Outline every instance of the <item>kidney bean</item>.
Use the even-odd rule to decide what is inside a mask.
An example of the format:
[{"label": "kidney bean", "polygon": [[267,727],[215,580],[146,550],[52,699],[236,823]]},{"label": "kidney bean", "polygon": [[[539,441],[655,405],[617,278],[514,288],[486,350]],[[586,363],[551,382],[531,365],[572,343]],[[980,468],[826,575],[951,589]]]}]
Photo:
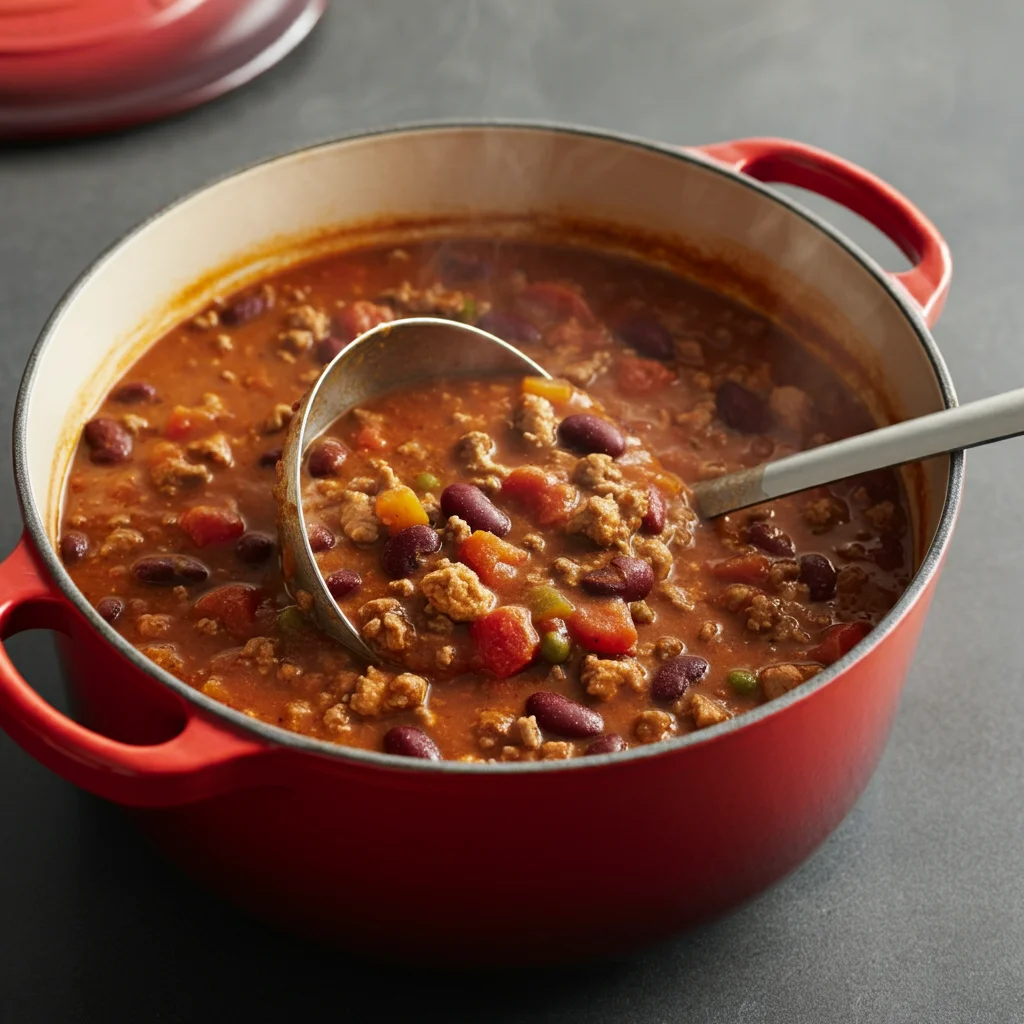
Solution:
[{"label": "kidney bean", "polygon": [[491,269],[489,262],[477,253],[471,253],[452,249],[441,252],[439,260],[441,278],[448,284],[461,284],[481,281],[490,275]]},{"label": "kidney bean", "polygon": [[652,317],[641,314],[636,314],[623,321],[618,327],[617,333],[622,341],[634,348],[642,354],[651,358],[664,360],[670,358],[674,352],[674,345],[672,336],[664,326]]},{"label": "kidney bean", "polygon": [[512,524],[510,518],[493,504],[488,496],[479,488],[473,485],[464,483],[455,483],[446,487],[441,493],[440,504],[444,517],[457,516],[465,521],[472,529],[489,532],[499,537],[504,537],[510,532]]},{"label": "kidney bean", "polygon": [[112,624],[120,617],[125,608],[125,603],[121,598],[114,596],[108,596],[99,600],[95,606],[98,613],[105,621]]},{"label": "kidney bean", "polygon": [[618,734],[614,733],[602,736],[591,742],[585,751],[586,755],[595,755],[619,752],[626,750],[628,745],[624,739]]},{"label": "kidney bean", "polygon": [[84,440],[89,448],[91,461],[98,464],[107,464],[125,461],[130,457],[133,447],[132,435],[117,420],[101,417],[89,421],[85,426],[83,433]]},{"label": "kidney bean", "polygon": [[720,385],[716,394],[716,407],[719,417],[729,426],[743,433],[761,433],[768,425],[768,411],[760,396],[734,381],[726,380]]},{"label": "kidney bean", "polygon": [[814,553],[802,556],[800,560],[800,574],[799,579],[809,587],[811,601],[822,601],[829,600],[836,595],[837,574],[832,562],[826,557],[820,554]]},{"label": "kidney bean", "polygon": [[274,448],[261,454],[258,460],[259,466],[265,468],[274,468],[281,458],[283,453],[283,448]]},{"label": "kidney bean", "polygon": [[131,573],[140,582],[152,585],[165,586],[190,585],[203,582],[209,577],[209,571],[203,563],[193,557],[177,554],[144,556],[135,561],[131,567]]},{"label": "kidney bean", "polygon": [[564,446],[583,454],[600,453],[608,455],[614,458],[622,455],[626,448],[625,438],[616,426],[605,419],[589,414],[572,414],[561,421],[558,430],[559,439]]},{"label": "kidney bean", "polygon": [[381,557],[382,566],[386,574],[393,578],[406,577],[416,570],[421,557],[435,553],[440,549],[441,543],[440,535],[428,525],[413,525],[405,528],[388,538],[382,550]]},{"label": "kidney bean", "polygon": [[110,399],[123,404],[137,404],[145,402],[150,403],[156,400],[157,392],[154,385],[144,382],[128,382],[121,385],[111,393]]},{"label": "kidney bean", "polygon": [[526,714],[534,716],[542,729],[560,735],[572,738],[585,738],[598,735],[603,731],[604,723],[602,716],[597,712],[558,693],[547,691],[539,691],[530,695],[526,702]]},{"label": "kidney bean", "polygon": [[307,461],[307,470],[310,476],[320,478],[340,475],[339,474],[348,455],[348,450],[343,443],[333,438],[325,438],[318,441],[309,454]]},{"label": "kidney bean", "polygon": [[690,685],[700,680],[707,672],[709,668],[708,662],[699,656],[683,654],[665,661],[657,670],[651,683],[651,694],[654,699],[661,701],[673,701],[681,698]]},{"label": "kidney bean", "polygon": [[665,528],[667,512],[664,497],[659,488],[652,485],[648,487],[648,508],[641,521],[640,532],[647,534],[660,534]]},{"label": "kidney bean", "polygon": [[644,560],[628,556],[616,556],[606,566],[588,573],[580,579],[580,585],[590,593],[608,596],[617,596],[628,602],[643,600],[654,586],[654,574],[651,565]]},{"label": "kidney bean", "polygon": [[391,754],[430,760],[441,760],[442,756],[434,741],[420,728],[413,726],[395,726],[386,732],[383,738],[384,751]]},{"label": "kidney bean", "polygon": [[766,520],[758,520],[750,524],[747,530],[747,537],[750,543],[764,551],[779,556],[788,556],[793,554],[795,549],[794,543],[788,534],[775,524]]},{"label": "kidney bean", "polygon": [[537,327],[530,321],[517,313],[506,311],[491,310],[480,318],[477,325],[483,330],[509,342],[518,343],[534,343],[539,342],[541,334]]},{"label": "kidney bean", "polygon": [[267,307],[266,298],[262,292],[256,291],[235,298],[220,311],[219,318],[222,323],[229,326],[239,325],[253,319],[263,313]]},{"label": "kidney bean", "polygon": [[258,531],[247,531],[238,540],[236,544],[236,555],[244,563],[250,565],[257,565],[267,560],[273,552],[275,545],[275,538],[270,534]]},{"label": "kidney bean", "polygon": [[73,564],[85,556],[88,551],[89,545],[89,539],[83,532],[72,530],[64,534],[60,542],[60,552],[63,562],[67,565]]},{"label": "kidney bean", "polygon": [[341,351],[348,343],[348,342],[334,336],[329,336],[316,344],[315,353],[318,360],[325,365],[331,362]]},{"label": "kidney bean", "polygon": [[359,573],[351,569],[344,568],[331,573],[325,580],[327,588],[333,598],[337,601],[357,591],[362,585],[362,579]]},{"label": "kidney bean", "polygon": [[318,523],[307,524],[307,534],[311,549],[315,553],[325,551],[334,547],[336,540],[334,533],[326,527]]}]

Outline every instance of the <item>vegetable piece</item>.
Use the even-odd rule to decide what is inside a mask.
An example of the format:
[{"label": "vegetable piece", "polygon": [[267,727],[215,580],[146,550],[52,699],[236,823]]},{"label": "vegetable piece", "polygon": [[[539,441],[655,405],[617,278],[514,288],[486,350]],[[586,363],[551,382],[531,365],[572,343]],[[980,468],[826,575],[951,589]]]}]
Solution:
[{"label": "vegetable piece", "polygon": [[591,601],[578,607],[566,620],[571,635],[586,650],[601,654],[617,655],[631,652],[637,641],[637,631],[627,604],[621,598],[610,598],[605,600]]},{"label": "vegetable piece", "polygon": [[589,324],[593,322],[593,314],[584,298],[567,285],[551,281],[540,281],[527,285],[516,297],[516,303],[519,309],[532,320],[539,323],[547,323],[574,318],[582,324]]},{"label": "vegetable piece", "polygon": [[718,562],[710,563],[708,567],[713,575],[722,580],[730,582],[757,585],[763,584],[768,580],[771,568],[771,562],[765,555],[757,554],[746,554],[734,556]]},{"label": "vegetable piece", "polygon": [[540,526],[549,526],[568,521],[579,495],[571,485],[561,482],[537,467],[525,466],[513,470],[503,483],[501,492],[503,496],[517,502],[527,510],[533,522]]},{"label": "vegetable piece", "polygon": [[569,382],[561,379],[550,379],[538,377],[525,377],[522,382],[522,389],[523,393],[536,395],[547,399],[555,404],[566,403],[571,399],[574,393],[574,388]]},{"label": "vegetable piece", "polygon": [[416,476],[414,482],[417,490],[424,491],[434,490],[440,486],[441,480],[434,474],[427,472],[422,472]]},{"label": "vegetable piece", "polygon": [[355,448],[363,450],[384,450],[387,446],[387,442],[376,428],[369,425],[360,428],[353,437],[353,444]]},{"label": "vegetable piece", "polygon": [[615,373],[617,386],[624,394],[635,396],[649,394],[662,390],[674,381],[676,374],[662,363],[654,360],[632,356],[623,356],[618,362]]},{"label": "vegetable piece", "polygon": [[545,622],[554,618],[565,618],[575,610],[575,606],[562,594],[552,586],[543,585],[532,588],[527,595],[527,601],[531,611],[534,622]]},{"label": "vegetable piece", "polygon": [[839,623],[829,628],[826,632],[823,640],[816,646],[807,652],[807,656],[810,660],[829,665],[838,660],[847,653],[871,631],[871,627],[867,623],[861,622]]},{"label": "vegetable piece", "polygon": [[163,433],[165,437],[174,440],[180,440],[208,430],[216,423],[216,414],[211,410],[200,407],[187,407],[179,405],[173,409],[165,425]]},{"label": "vegetable piece", "polygon": [[568,659],[571,653],[572,645],[571,640],[565,632],[560,630],[551,630],[543,633],[541,637],[540,648],[541,657],[550,664],[562,664]]},{"label": "vegetable piece", "polygon": [[495,587],[516,577],[516,567],[526,562],[529,556],[526,552],[486,531],[476,530],[458,549],[458,559],[474,570],[485,585]]},{"label": "vegetable piece", "polygon": [[201,548],[213,544],[225,543],[236,540],[243,534],[245,529],[243,520],[235,511],[219,506],[199,505],[188,509],[179,517],[178,524],[196,546]]},{"label": "vegetable piece", "polygon": [[519,606],[502,606],[470,624],[470,632],[477,644],[482,666],[500,678],[511,676],[525,667],[534,659],[540,644],[540,639],[527,609]]},{"label": "vegetable piece", "polygon": [[262,598],[261,590],[257,587],[249,584],[228,584],[208,592],[198,599],[193,608],[198,617],[218,620],[233,637],[245,637],[251,633],[255,622],[255,617]]},{"label": "vegetable piece", "polygon": [[392,536],[407,527],[430,524],[428,514],[412,489],[402,484],[378,494],[375,505],[375,514],[387,527]]},{"label": "vegetable piece", "polygon": [[748,670],[742,669],[734,669],[727,674],[727,682],[739,693],[745,695],[749,695],[757,691],[758,679],[756,674]]},{"label": "vegetable piece", "polygon": [[308,622],[298,606],[290,605],[281,610],[275,621],[275,627],[278,632],[291,633],[304,629],[308,626]]}]

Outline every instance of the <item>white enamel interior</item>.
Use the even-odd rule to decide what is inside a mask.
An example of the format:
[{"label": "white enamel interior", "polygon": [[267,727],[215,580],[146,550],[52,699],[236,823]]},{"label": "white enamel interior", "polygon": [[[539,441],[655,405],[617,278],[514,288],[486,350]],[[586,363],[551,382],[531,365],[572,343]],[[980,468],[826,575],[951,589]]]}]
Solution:
[{"label": "white enamel interior", "polygon": [[[50,535],[54,533],[66,460],[84,416],[145,344],[177,318],[207,301],[217,285],[193,290],[183,307],[181,294],[222,267],[235,266],[221,290],[280,262],[282,254],[320,230],[381,220],[527,214],[600,221],[682,242],[697,256],[693,272],[700,277],[703,257],[742,266],[745,279],[799,307],[803,316],[848,349],[859,353],[870,377],[884,376],[890,387],[890,406],[900,416],[917,416],[943,407],[937,375],[907,313],[864,262],[791,207],[715,168],[642,143],[547,128],[453,126],[399,131],[330,144],[263,164],[202,191],[166,211],[116,247],[80,283],[49,328],[27,405],[25,444],[28,489]],[[933,458],[924,470],[926,502],[918,551],[929,544],[943,508],[950,460]]]}]

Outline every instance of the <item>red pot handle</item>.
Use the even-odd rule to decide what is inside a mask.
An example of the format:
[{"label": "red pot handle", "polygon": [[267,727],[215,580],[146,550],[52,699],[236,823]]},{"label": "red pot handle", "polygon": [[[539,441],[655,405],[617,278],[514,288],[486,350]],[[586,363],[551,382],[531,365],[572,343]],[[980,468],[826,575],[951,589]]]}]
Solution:
[{"label": "red pot handle", "polygon": [[[270,745],[241,736],[182,700],[184,727],[174,738],[157,745],[139,746],[110,739],[70,719],[41,698],[21,676],[0,643],[0,725],[24,750],[68,781],[109,800],[128,805],[154,807],[181,805],[253,784],[253,759],[269,760]],[[69,633],[69,623],[77,611],[37,566],[25,536],[0,567],[0,639],[25,630],[39,627]]]},{"label": "red pot handle", "polygon": [[784,139],[752,138],[695,147],[696,151],[765,183],[783,183],[807,189],[834,201],[857,213],[889,237],[915,265],[908,271],[889,274],[909,293],[930,327],[937,321],[947,295],[952,269],[950,252],[942,236],[932,222],[902,194],[866,170],[824,150]]}]

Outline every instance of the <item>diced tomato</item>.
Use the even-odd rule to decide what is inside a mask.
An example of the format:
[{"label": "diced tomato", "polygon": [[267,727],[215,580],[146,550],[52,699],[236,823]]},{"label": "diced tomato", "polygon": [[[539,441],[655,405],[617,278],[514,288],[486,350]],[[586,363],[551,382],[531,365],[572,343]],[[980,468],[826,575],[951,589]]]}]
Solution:
[{"label": "diced tomato", "polygon": [[375,514],[389,528],[389,533],[393,535],[406,528],[412,526],[429,524],[428,514],[412,489],[402,484],[382,492],[377,496],[375,504]]},{"label": "diced tomato", "polygon": [[815,647],[806,652],[808,659],[826,665],[830,665],[846,654],[871,631],[871,627],[863,622],[854,622],[850,623],[841,623],[831,627],[826,631],[824,639]]},{"label": "diced tomato", "polygon": [[198,617],[218,620],[231,635],[242,638],[252,632],[262,597],[261,588],[248,584],[227,584],[205,594],[194,604],[194,611]]},{"label": "diced tomato", "polygon": [[478,647],[479,656],[483,667],[500,678],[511,676],[528,665],[535,657],[541,640],[532,623],[530,613],[526,608],[518,606],[502,606],[471,624],[470,631]]},{"label": "diced tomato", "polygon": [[202,408],[192,408],[179,405],[173,409],[164,428],[164,436],[170,439],[178,440],[197,435],[210,429],[216,422],[216,417],[214,413]]},{"label": "diced tomato", "polygon": [[353,444],[354,448],[364,450],[384,450],[387,446],[387,441],[375,427],[367,425],[360,428],[353,437]]},{"label": "diced tomato", "polygon": [[734,556],[718,562],[709,563],[708,567],[711,573],[719,579],[735,583],[742,583],[756,586],[765,583],[769,577],[772,562],[764,555],[758,554],[745,554]]},{"label": "diced tomato", "polygon": [[487,531],[476,530],[463,542],[458,551],[458,558],[475,571],[480,578],[486,585],[495,587],[513,580],[516,576],[516,567],[526,562],[528,558],[528,553]]},{"label": "diced tomato", "polygon": [[663,389],[675,380],[676,374],[661,361],[631,356],[624,356],[619,359],[616,369],[616,382],[622,392],[629,395],[640,395],[649,394]]},{"label": "diced tomato", "polygon": [[550,281],[541,281],[530,284],[517,295],[516,303],[520,310],[532,319],[540,323],[547,323],[574,318],[582,323],[589,324],[593,322],[593,315],[588,304],[582,296],[567,285]]},{"label": "diced tomato", "polygon": [[545,346],[551,349],[567,349],[579,352],[588,352],[608,346],[609,338],[607,331],[602,327],[585,323],[574,318],[557,323],[545,332],[544,339]]},{"label": "diced tomato", "polygon": [[608,598],[579,605],[566,620],[571,635],[583,648],[596,653],[614,655],[629,653],[635,646],[638,634],[627,605],[621,598]]},{"label": "diced tomato", "polygon": [[335,319],[340,336],[346,341],[350,341],[381,323],[393,321],[395,312],[389,307],[380,305],[364,300],[358,300],[344,306],[336,315]]},{"label": "diced tomato", "polygon": [[512,471],[502,484],[502,495],[521,504],[528,512],[537,525],[548,526],[567,521],[578,500],[578,493],[571,485],[561,482],[537,467],[525,466]]},{"label": "diced tomato", "polygon": [[243,519],[233,510],[219,506],[200,505],[187,509],[179,518],[179,525],[197,547],[205,547],[211,544],[226,543],[237,539],[243,533],[245,528]]}]

